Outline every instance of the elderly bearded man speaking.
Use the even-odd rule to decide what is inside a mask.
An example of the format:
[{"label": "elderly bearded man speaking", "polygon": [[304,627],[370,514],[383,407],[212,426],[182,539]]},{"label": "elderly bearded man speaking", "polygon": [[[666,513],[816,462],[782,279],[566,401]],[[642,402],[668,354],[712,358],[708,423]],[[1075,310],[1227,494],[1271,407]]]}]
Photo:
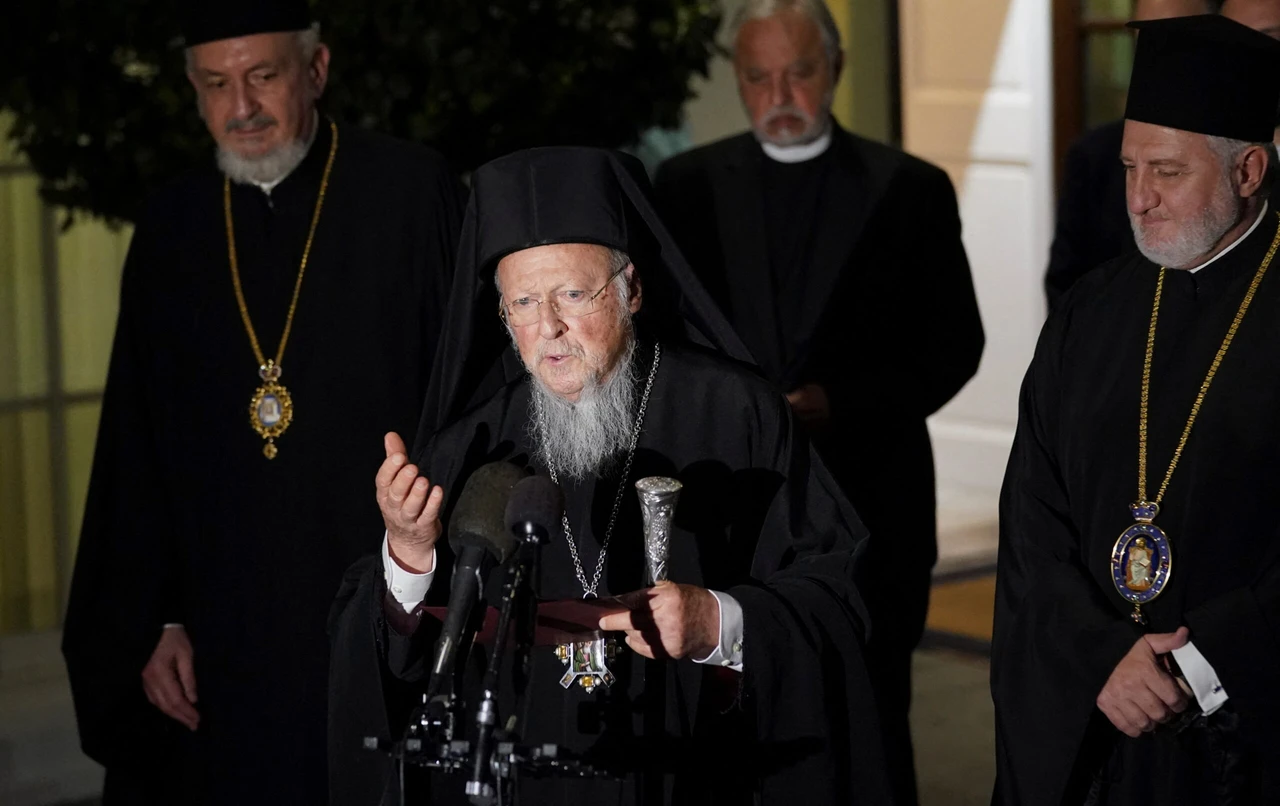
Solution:
[{"label": "elderly bearded man speaking", "polygon": [[[647,606],[604,618],[600,627],[618,643],[612,686],[562,688],[565,667],[552,647],[535,647],[517,732],[523,741],[558,743],[619,774],[616,780],[521,780],[517,793],[528,803],[783,802],[888,803],[874,707],[863,661],[864,610],[851,580],[866,531],[795,428],[785,400],[743,363],[746,353],[695,280],[650,206],[642,168],[629,157],[594,149],[560,148],[525,151],[490,163],[476,172],[443,345],[420,433],[442,427],[409,459],[398,437],[389,434],[376,492],[388,530],[383,555],[353,567],[336,608],[333,729],[336,804],[375,803],[389,780],[380,760],[357,749],[363,733],[390,735],[382,699],[370,696],[388,677],[416,681],[438,631],[419,605],[447,602],[453,558],[441,539],[459,491],[479,465],[508,460],[556,479],[566,496],[563,520],[542,551],[542,599],[569,599],[625,593],[643,588],[642,520],[633,483],[646,476],[671,476],[684,483],[670,544],[669,579],[648,591]],[[431,803],[463,802],[463,778],[432,777]]]}]

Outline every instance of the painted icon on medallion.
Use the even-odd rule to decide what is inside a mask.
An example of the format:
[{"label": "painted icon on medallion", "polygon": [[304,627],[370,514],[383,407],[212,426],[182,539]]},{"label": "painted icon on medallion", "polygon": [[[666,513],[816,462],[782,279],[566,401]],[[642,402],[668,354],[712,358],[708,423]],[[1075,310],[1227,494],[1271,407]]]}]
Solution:
[{"label": "painted icon on medallion", "polygon": [[279,399],[273,394],[268,394],[263,397],[258,406],[258,418],[261,423],[268,428],[274,426],[281,420],[283,415]]},{"label": "painted icon on medallion", "polygon": [[1159,527],[1151,523],[1138,523],[1126,530],[1116,542],[1112,552],[1111,561],[1112,578],[1118,593],[1131,604],[1145,604],[1158,596],[1168,584],[1172,571],[1171,550],[1167,536]]},{"label": "painted icon on medallion", "polygon": [[1147,545],[1145,537],[1140,537],[1128,548],[1126,567],[1126,585],[1131,591],[1140,592],[1148,590],[1154,583],[1152,564],[1153,551]]}]

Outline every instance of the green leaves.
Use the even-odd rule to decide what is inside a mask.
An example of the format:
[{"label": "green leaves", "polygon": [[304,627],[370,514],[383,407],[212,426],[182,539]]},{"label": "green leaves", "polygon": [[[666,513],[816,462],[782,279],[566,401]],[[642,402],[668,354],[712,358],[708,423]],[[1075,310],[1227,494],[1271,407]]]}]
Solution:
[{"label": "green leaves", "polygon": [[[323,38],[333,51],[332,74],[323,107],[338,120],[429,143],[444,153],[461,173],[518,148],[549,144],[630,145],[646,127],[678,125],[693,73],[704,74],[714,53],[721,12],[712,0],[312,0]],[[132,220],[146,195],[158,185],[211,158],[213,145],[195,111],[195,96],[184,75],[182,52],[172,46],[178,35],[176,5],[139,0],[86,3],[81,0],[42,0],[17,4],[0,30],[0,104],[17,116],[12,136],[42,178],[45,198],[108,218]]]}]

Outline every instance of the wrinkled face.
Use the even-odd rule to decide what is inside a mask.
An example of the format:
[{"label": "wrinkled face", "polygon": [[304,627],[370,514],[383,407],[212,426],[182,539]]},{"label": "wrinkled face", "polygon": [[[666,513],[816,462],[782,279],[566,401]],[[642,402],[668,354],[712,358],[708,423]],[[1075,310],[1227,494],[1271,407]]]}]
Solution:
[{"label": "wrinkled face", "polygon": [[1128,210],[1139,249],[1152,261],[1173,268],[1193,268],[1215,253],[1223,236],[1240,222],[1245,207],[1239,184],[1210,148],[1208,138],[1203,135],[1130,120],[1126,123],[1121,156],[1126,173],[1126,191]]},{"label": "wrinkled face", "polygon": [[840,67],[840,58],[832,62],[823,43],[819,25],[797,10],[786,10],[768,18],[748,21],[740,27],[734,50],[734,64],[740,94],[758,140],[782,146],[810,142],[823,134],[829,124],[829,112]]},{"label": "wrinkled face", "polygon": [[[542,300],[535,323],[509,327],[524,365],[554,394],[574,402],[590,380],[603,380],[613,372],[625,351],[630,315],[639,310],[641,302],[640,288],[632,267],[623,272],[630,290],[627,298],[620,298],[618,285],[610,281],[610,250],[594,244],[552,244],[525,249],[506,256],[498,263],[498,279],[504,305],[520,300]],[[589,297],[607,285],[591,313],[578,317],[563,318],[547,300]]]},{"label": "wrinkled face", "polygon": [[282,146],[309,137],[313,123],[313,109],[326,83],[329,55],[324,45],[319,45],[309,63],[304,62],[296,33],[284,32],[253,35],[201,44],[191,48],[188,76],[197,93],[201,117],[220,148],[249,160],[266,156]]},{"label": "wrinkled face", "polygon": [[1226,0],[1221,9],[1222,15],[1275,38],[1280,39],[1280,0]]}]

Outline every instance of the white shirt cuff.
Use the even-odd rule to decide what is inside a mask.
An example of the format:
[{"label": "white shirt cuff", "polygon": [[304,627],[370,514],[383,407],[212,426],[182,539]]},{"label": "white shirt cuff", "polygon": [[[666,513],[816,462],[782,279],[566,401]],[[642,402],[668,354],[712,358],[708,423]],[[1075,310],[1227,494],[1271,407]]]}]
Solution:
[{"label": "white shirt cuff", "polygon": [[427,595],[434,575],[436,557],[434,547],[432,551],[431,564],[432,570],[424,574],[418,574],[405,570],[391,557],[388,540],[384,533],[382,548],[382,555],[384,570],[384,580],[389,591],[396,600],[404,609],[406,613],[412,612]]},{"label": "white shirt cuff", "polygon": [[1193,643],[1189,642],[1183,647],[1171,651],[1187,682],[1190,686],[1204,714],[1209,715],[1215,712],[1229,699],[1213,668]]},{"label": "white shirt cuff", "polygon": [[741,673],[743,669],[743,612],[740,604],[730,595],[715,591],[710,591],[718,603],[719,619],[719,644],[706,658],[694,659],[698,663],[728,667]]}]

